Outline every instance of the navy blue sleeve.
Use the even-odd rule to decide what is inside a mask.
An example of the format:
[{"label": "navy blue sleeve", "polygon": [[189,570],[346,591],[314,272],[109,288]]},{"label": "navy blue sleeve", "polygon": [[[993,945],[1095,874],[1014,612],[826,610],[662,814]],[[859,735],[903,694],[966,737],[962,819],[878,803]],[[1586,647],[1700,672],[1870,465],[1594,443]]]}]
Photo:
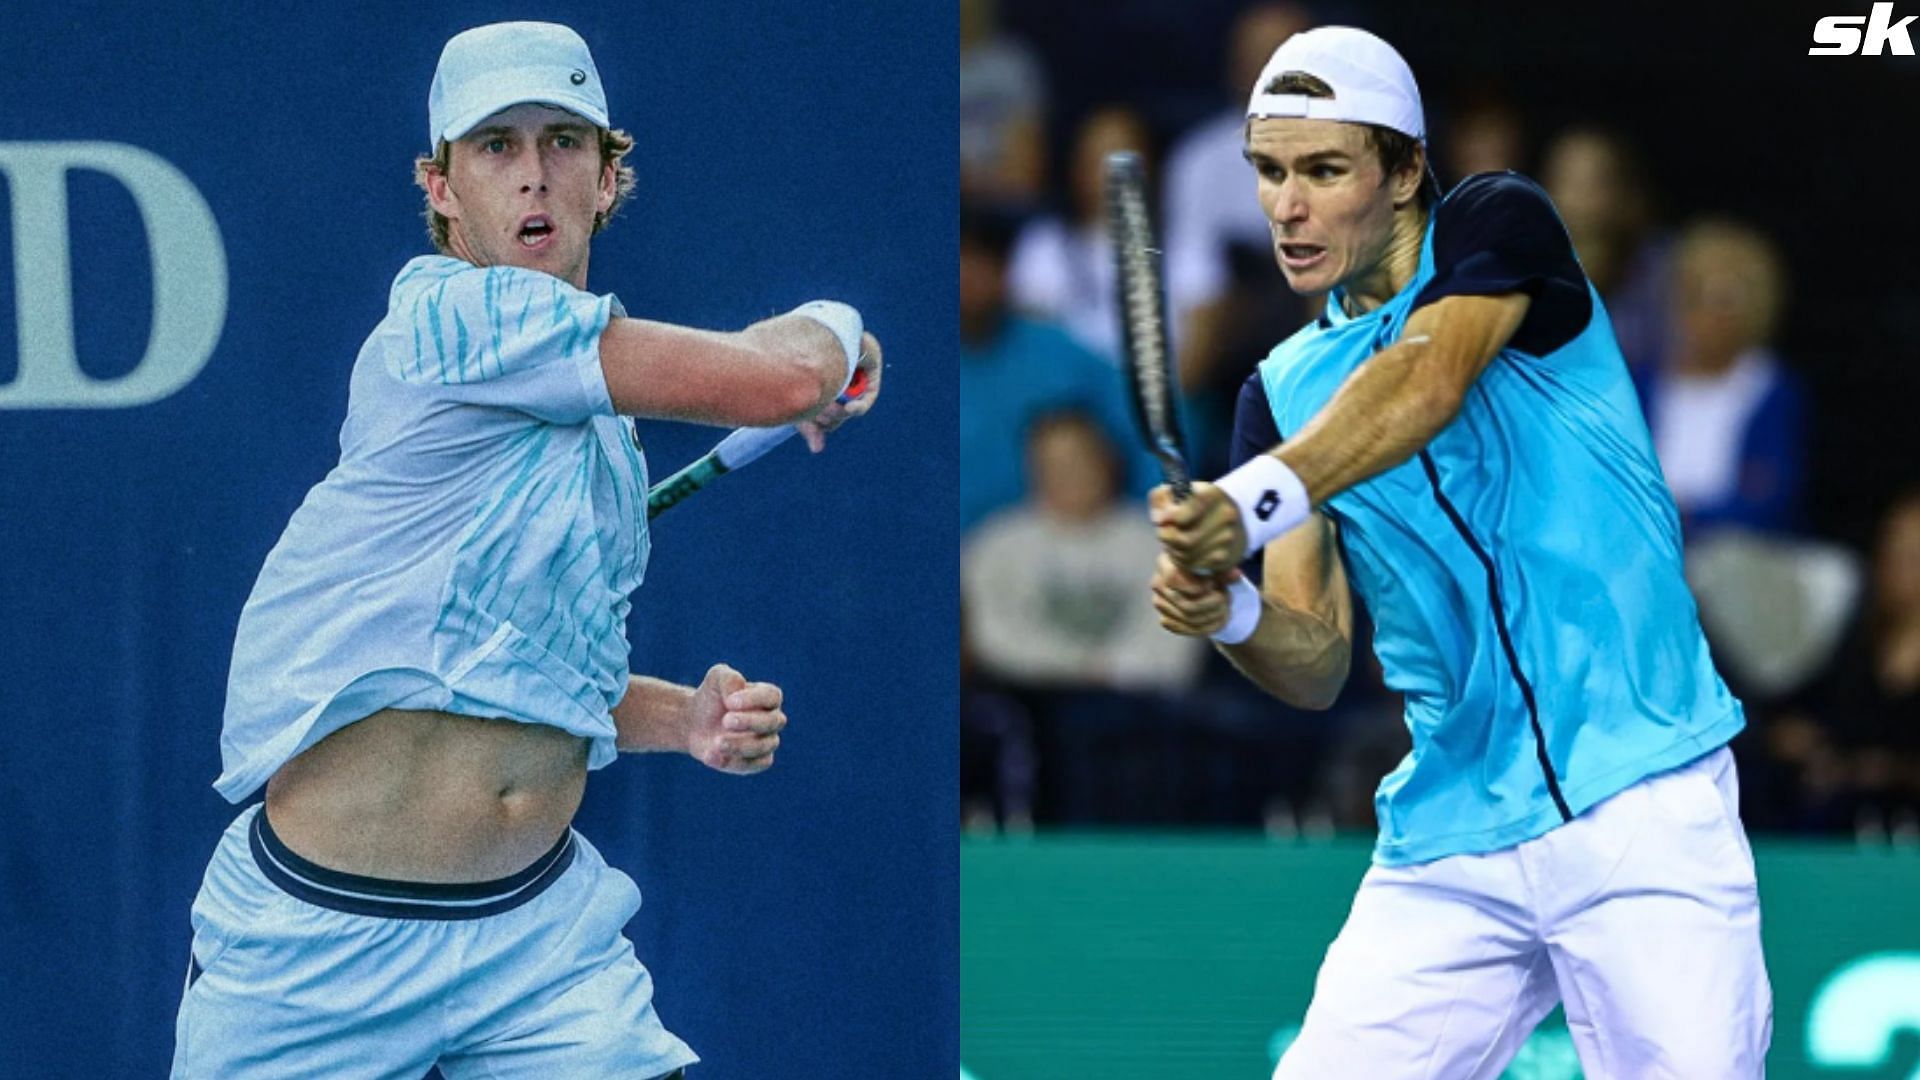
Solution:
[{"label": "navy blue sleeve", "polygon": [[[1229,468],[1237,468],[1255,456],[1268,451],[1282,442],[1262,380],[1257,370],[1245,380],[1238,396],[1229,450]],[[1263,559],[1256,553],[1242,564],[1242,570],[1256,586],[1262,584]]]},{"label": "navy blue sleeve", "polygon": [[1272,449],[1282,441],[1259,372],[1255,371],[1245,381],[1238,396],[1229,451],[1229,468],[1237,468],[1253,457]]},{"label": "navy blue sleeve", "polygon": [[1538,185],[1514,172],[1478,174],[1462,182],[1436,207],[1433,240],[1435,274],[1413,303],[1416,308],[1448,296],[1523,292],[1531,298],[1529,311],[1507,346],[1538,356],[1555,351],[1583,331],[1593,314],[1587,283],[1565,228],[1546,193]]}]

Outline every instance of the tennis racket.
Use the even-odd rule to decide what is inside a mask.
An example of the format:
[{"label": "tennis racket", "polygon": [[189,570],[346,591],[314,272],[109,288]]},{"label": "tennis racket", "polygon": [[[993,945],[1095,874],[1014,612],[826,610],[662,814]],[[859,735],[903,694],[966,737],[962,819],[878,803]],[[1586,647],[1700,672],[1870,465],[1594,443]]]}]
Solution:
[{"label": "tennis racket", "polygon": [[1115,277],[1125,354],[1125,371],[1136,420],[1147,449],[1155,456],[1176,500],[1185,501],[1192,493],[1187,446],[1180,423],[1173,359],[1168,344],[1162,253],[1155,239],[1143,163],[1135,152],[1110,153],[1105,162],[1106,209],[1115,265]]},{"label": "tennis racket", "polygon": [[[709,452],[649,489],[647,510],[650,521],[723,475],[749,464],[796,434],[793,424],[771,428],[739,428],[729,434]],[[856,370],[852,380],[837,400],[844,404],[860,396],[866,390],[867,378],[864,370]]]}]

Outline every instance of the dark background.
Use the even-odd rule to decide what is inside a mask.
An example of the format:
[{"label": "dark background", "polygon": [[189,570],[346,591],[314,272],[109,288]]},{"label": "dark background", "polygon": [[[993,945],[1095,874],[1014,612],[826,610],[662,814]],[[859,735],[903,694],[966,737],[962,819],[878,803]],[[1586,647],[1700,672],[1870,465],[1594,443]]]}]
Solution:
[{"label": "dark background", "polygon": [[[1525,123],[1533,166],[1547,137],[1573,122],[1597,123],[1625,133],[1645,156],[1662,223],[1673,226],[1699,213],[1730,214],[1750,221],[1774,236],[1785,254],[1790,285],[1779,348],[1786,364],[1806,380],[1810,398],[1808,525],[1812,532],[1864,546],[1891,493],[1920,479],[1920,440],[1913,425],[1913,404],[1920,387],[1920,200],[1916,200],[1915,89],[1920,57],[1808,56],[1814,24],[1822,15],[1867,15],[1871,2],[1713,3],[1357,3],[1309,2],[1316,23],[1361,25],[1396,45],[1419,80],[1434,145],[1444,153],[1448,115],[1469,98],[1492,91],[1515,102]],[[1046,62],[1056,177],[1079,119],[1096,106],[1114,101],[1140,108],[1154,125],[1161,154],[1185,127],[1228,102],[1222,50],[1240,3],[1230,0],[1116,0],[1001,0],[999,26],[1032,44]],[[1920,4],[1899,3],[1893,17],[1920,14]],[[1920,19],[1908,32],[1920,47]]]},{"label": "dark background", "polygon": [[[123,409],[0,410],[0,1076],[156,1076],[165,1072],[189,942],[188,908],[215,840],[236,811],[211,790],[232,632],[260,563],[304,493],[335,461],[350,366],[404,260],[429,251],[410,163],[425,147],[425,97],[440,47],[459,29],[507,18],[570,23],[593,47],[616,123],[636,136],[637,193],[596,246],[588,284],[645,317],[730,329],[821,295],[855,303],[887,348],[886,400],[811,461],[796,442],[663,518],[630,630],[636,671],[694,683],[718,659],[785,687],[792,725],[773,772],[747,780],[712,773],[681,757],[628,758],[593,776],[578,825],[647,896],[629,932],[657,981],[660,1014],[706,1058],[700,1078],[952,1076],[957,1053],[954,617],[954,14],[945,5],[751,2],[730,4],[232,5],[8,5],[0,14],[0,142],[103,140],[146,148],[184,172],[213,208],[229,263],[228,310],[217,350],[198,378],[164,401]],[[151,322],[147,243],[131,196],[107,176],[73,172],[68,181],[78,351],[93,377],[123,374],[142,356]],[[720,431],[642,424],[656,479],[711,445]],[[18,372],[14,282],[13,229],[0,226],[0,385]]]}]

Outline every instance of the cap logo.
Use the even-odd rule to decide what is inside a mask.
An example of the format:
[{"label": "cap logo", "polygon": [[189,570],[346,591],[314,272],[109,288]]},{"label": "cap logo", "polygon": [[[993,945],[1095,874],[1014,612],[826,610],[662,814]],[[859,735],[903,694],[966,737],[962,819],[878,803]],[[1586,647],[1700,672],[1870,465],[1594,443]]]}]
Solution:
[{"label": "cap logo", "polygon": [[571,73],[570,78],[571,83],[576,86],[582,85],[586,80],[586,72],[576,69]]}]

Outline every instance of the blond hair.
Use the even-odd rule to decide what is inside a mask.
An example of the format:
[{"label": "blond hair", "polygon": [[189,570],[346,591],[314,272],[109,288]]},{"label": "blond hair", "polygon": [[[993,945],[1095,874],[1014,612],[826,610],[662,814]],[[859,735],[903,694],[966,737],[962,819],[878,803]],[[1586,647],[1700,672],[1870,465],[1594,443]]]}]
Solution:
[{"label": "blond hair", "polygon": [[[623,130],[598,128],[602,167],[610,165],[615,169],[614,199],[608,210],[595,216],[592,235],[596,235],[604,229],[635,187],[635,172],[623,159],[634,147],[634,139]],[[416,157],[414,164],[414,182],[424,193],[427,189],[427,176],[435,171],[443,177],[450,177],[450,143],[440,139],[433,154]],[[449,245],[449,220],[433,208],[429,198],[424,213],[429,237],[438,253],[450,256],[454,254]]]},{"label": "blond hair", "polygon": [[1746,223],[1724,218],[1706,218],[1689,225],[1674,244],[1673,257],[1678,285],[1716,274],[1737,280],[1739,286],[1729,295],[1733,314],[1752,345],[1768,342],[1777,327],[1788,289],[1784,262],[1775,245],[1764,233]]}]

